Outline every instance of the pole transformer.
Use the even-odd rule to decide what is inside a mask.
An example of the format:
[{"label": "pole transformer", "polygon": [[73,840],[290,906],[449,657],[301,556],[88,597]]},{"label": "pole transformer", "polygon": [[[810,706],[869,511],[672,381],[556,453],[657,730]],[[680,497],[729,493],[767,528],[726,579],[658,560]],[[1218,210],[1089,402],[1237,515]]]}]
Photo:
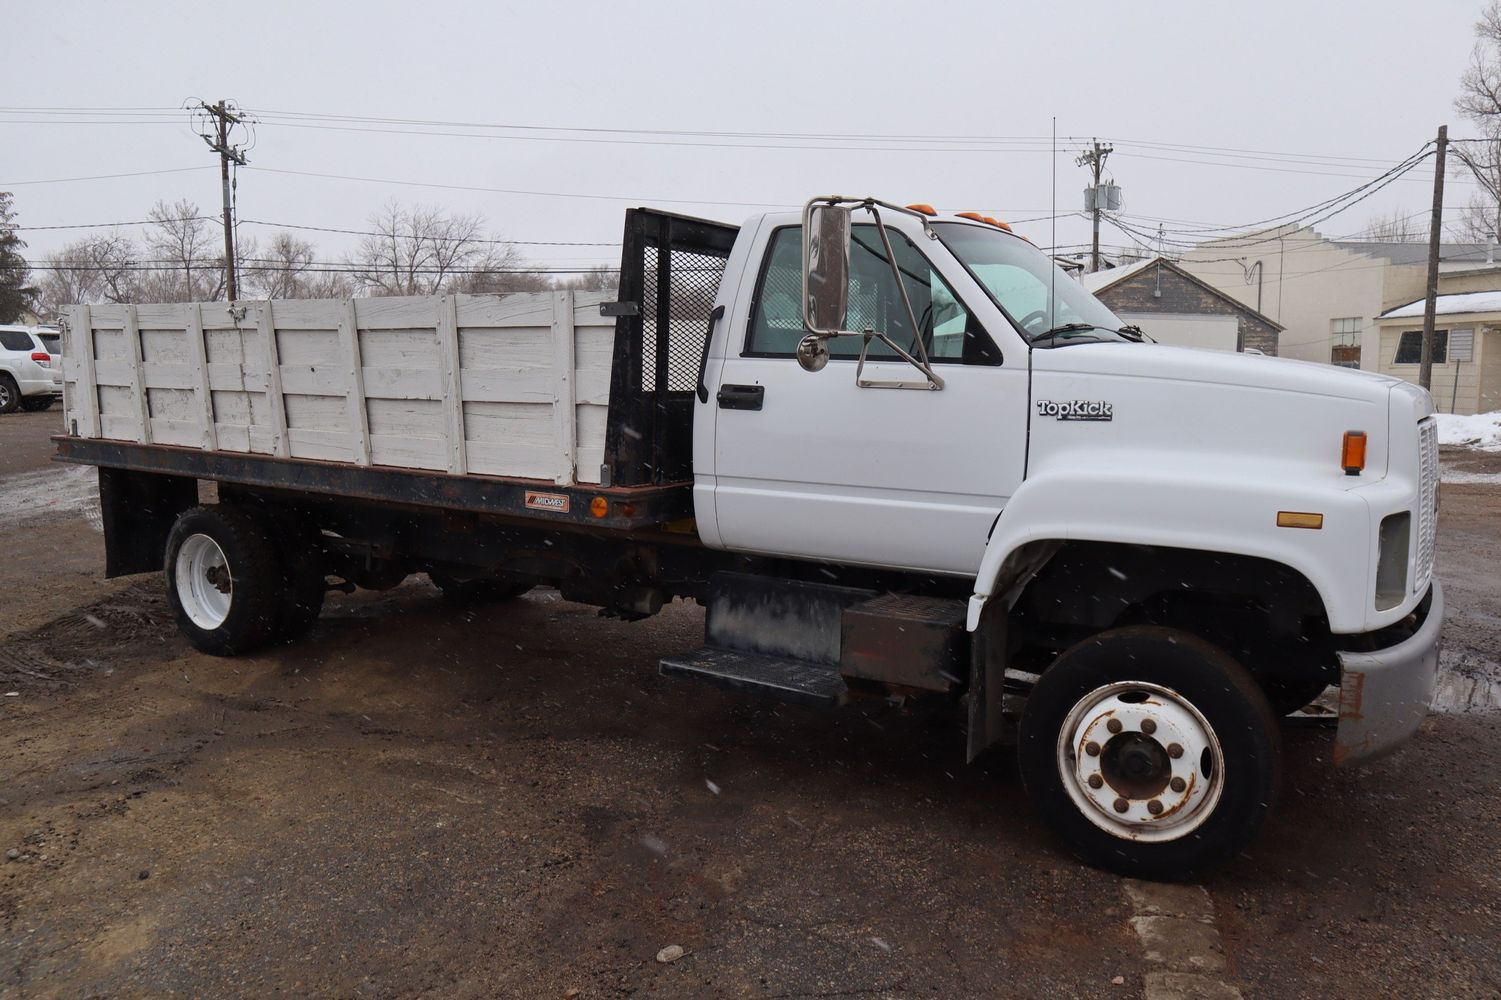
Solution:
[{"label": "pole transformer", "polygon": [[220,157],[225,260],[225,276],[226,298],[231,302],[238,298],[235,237],[233,223],[230,165],[244,166],[248,161],[241,149],[229,141],[230,127],[244,124],[246,118],[234,109],[232,102],[222,100],[215,104],[199,101],[197,109],[212,119],[212,134],[201,134],[210,149]]},{"label": "pole transformer", "polygon": [[1094,140],[1091,148],[1080,155],[1077,160],[1078,165],[1090,167],[1092,174],[1092,234],[1091,273],[1100,271],[1100,224],[1102,208],[1100,193],[1100,184],[1105,161],[1114,148],[1107,144],[1102,145],[1098,140]]}]

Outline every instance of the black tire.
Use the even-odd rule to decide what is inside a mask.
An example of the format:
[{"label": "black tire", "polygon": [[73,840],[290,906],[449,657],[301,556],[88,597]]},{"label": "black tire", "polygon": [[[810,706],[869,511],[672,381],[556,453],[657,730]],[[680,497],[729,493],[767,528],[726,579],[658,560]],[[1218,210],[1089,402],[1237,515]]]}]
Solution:
[{"label": "black tire", "polygon": [[[1236,856],[1253,837],[1274,801],[1280,775],[1280,750],[1276,720],[1261,689],[1241,665],[1217,647],[1189,633],[1157,626],[1138,626],[1105,631],[1067,650],[1042,674],[1029,697],[1021,720],[1018,756],[1023,780],[1036,809],[1077,855],[1090,864],[1130,877],[1172,881],[1183,879]],[[1198,713],[1218,743],[1222,756],[1217,801],[1151,814],[1161,821],[1144,815],[1154,799],[1160,808],[1178,792],[1214,787],[1213,767],[1195,767],[1189,782],[1153,792],[1125,786],[1145,773],[1148,781],[1167,780],[1152,762],[1166,762],[1174,744],[1164,747],[1146,733],[1148,723],[1127,723],[1125,729],[1105,729],[1109,742],[1081,744],[1100,764],[1091,764],[1107,782],[1093,794],[1064,769],[1064,759],[1085,760],[1081,751],[1063,746],[1062,730],[1074,708],[1094,704],[1103,689],[1125,681],[1162,688]],[[1105,828],[1122,821],[1088,799],[1091,794],[1110,797],[1144,819],[1140,828],[1170,839],[1143,841]],[[1147,716],[1167,698],[1127,687],[1117,701],[1142,703]],[[1126,769],[1118,766],[1112,779],[1110,761],[1123,761],[1122,752],[1132,755]],[[1106,710],[1098,717],[1115,727],[1120,720]],[[1138,761],[1150,762],[1134,775],[1123,772]],[[1180,749],[1172,758],[1186,764],[1194,758]],[[1182,835],[1172,834],[1173,823],[1186,825]]]},{"label": "black tire", "polygon": [[51,408],[55,401],[56,397],[50,396],[22,398],[20,405],[22,409],[28,412],[40,412],[45,411]]},{"label": "black tire", "polygon": [[456,604],[464,605],[494,603],[515,599],[533,589],[532,584],[494,578],[462,578],[439,572],[428,573],[431,582],[442,592],[445,599]]},{"label": "black tire", "polygon": [[18,385],[8,373],[0,373],[0,413],[13,413],[20,407],[21,398]]},{"label": "black tire", "polygon": [[[230,505],[196,506],[179,516],[168,537],[164,559],[168,597],[179,628],[197,650],[215,656],[233,656],[255,651],[275,641],[282,632],[283,568],[272,538],[262,521]],[[206,536],[220,551],[228,578],[210,579],[212,587],[229,597],[227,612],[217,624],[204,620],[196,621],[184,603],[182,590],[191,590],[193,584],[179,578],[179,562],[184,546],[197,536]]]}]

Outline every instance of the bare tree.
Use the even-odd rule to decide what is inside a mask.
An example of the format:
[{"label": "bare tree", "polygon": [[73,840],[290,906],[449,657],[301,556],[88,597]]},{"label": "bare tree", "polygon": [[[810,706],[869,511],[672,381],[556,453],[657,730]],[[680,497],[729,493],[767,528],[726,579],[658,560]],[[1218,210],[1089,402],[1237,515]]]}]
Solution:
[{"label": "bare tree", "polygon": [[1455,109],[1481,133],[1479,139],[1454,141],[1450,148],[1459,163],[1473,174],[1482,190],[1463,212],[1460,225],[1461,234],[1480,242],[1494,242],[1501,233],[1501,0],[1490,0],[1475,25],[1476,39],[1469,64],[1461,76],[1459,96],[1455,99]]},{"label": "bare tree", "polygon": [[439,208],[420,205],[406,206],[393,200],[369,218],[373,235],[364,236],[349,262],[354,282],[371,295],[420,295],[459,290],[472,291],[487,281],[499,287],[510,274],[523,270],[524,262],[515,247],[486,237],[484,217],[478,214],[453,214]]},{"label": "bare tree", "polygon": [[210,231],[210,221],[200,216],[197,205],[187,200],[181,200],[171,205],[158,201],[148,215],[152,225],[146,235],[145,251],[157,268],[142,275],[141,295],[152,301],[167,302],[211,301],[219,299],[225,291],[224,260],[220,243],[221,234]]},{"label": "bare tree", "polygon": [[1397,243],[1426,241],[1428,235],[1426,221],[1398,209],[1388,214],[1379,214],[1373,217],[1365,230],[1361,233],[1361,238],[1368,241]]},{"label": "bare tree", "polygon": [[352,286],[346,275],[319,262],[313,244],[289,232],[281,231],[274,236],[263,252],[242,254],[244,263],[241,269],[245,286],[259,296],[270,299],[342,298],[350,295]]},{"label": "bare tree", "polygon": [[619,269],[601,266],[560,281],[558,287],[580,291],[615,293],[619,289],[620,275]]},{"label": "bare tree", "polygon": [[40,286],[40,302],[44,312],[54,315],[64,307],[72,304],[106,302],[124,302],[139,298],[142,270],[138,262],[139,250],[132,240],[120,234],[110,234],[102,237],[89,237],[74,241],[46,258],[47,272]]}]

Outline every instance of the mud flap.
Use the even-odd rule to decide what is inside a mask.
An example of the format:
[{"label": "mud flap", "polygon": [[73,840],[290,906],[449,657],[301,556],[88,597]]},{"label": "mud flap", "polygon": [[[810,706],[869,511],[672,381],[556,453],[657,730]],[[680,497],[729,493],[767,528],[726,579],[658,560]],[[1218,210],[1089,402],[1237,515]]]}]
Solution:
[{"label": "mud flap", "polygon": [[1007,653],[1009,612],[1002,601],[989,601],[982,615],[979,625],[970,635],[971,648],[969,686],[967,695],[967,762],[971,762],[989,747],[1008,738],[1014,725],[1003,712],[1004,687]]},{"label": "mud flap", "polygon": [[197,481],[191,478],[99,466],[100,503],[106,547],[106,578],[158,571],[162,569],[167,536],[179,515],[198,503]]}]

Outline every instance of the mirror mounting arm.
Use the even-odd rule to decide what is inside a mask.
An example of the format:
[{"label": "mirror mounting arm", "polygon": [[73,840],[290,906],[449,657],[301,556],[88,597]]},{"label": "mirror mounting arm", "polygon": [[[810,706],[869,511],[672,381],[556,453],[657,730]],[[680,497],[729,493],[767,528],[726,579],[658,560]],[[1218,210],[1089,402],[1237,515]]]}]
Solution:
[{"label": "mirror mounting arm", "polygon": [[[839,336],[863,336],[863,342],[856,374],[857,386],[875,388],[944,389],[944,381],[933,369],[880,209],[917,217],[929,239],[937,239],[925,213],[870,197],[856,198],[834,195],[811,198],[804,206],[802,216],[804,259],[802,271],[802,311],[804,326],[810,333],[800,343],[795,356],[805,371],[821,371],[830,356],[826,341]],[[900,348],[888,335],[867,328],[862,335],[842,328],[844,320],[844,283],[847,274],[850,214],[855,207],[871,213],[912,331],[917,357]],[[865,379],[863,373],[871,340],[878,339],[926,377],[924,382],[896,379]],[[814,298],[809,294],[815,267],[818,271],[821,290],[831,277],[839,286],[832,301],[819,297],[819,309],[813,309]],[[833,260],[832,274],[827,274],[823,261]],[[821,226],[815,239],[815,216]],[[830,316],[819,316],[814,313],[832,312]]]}]

